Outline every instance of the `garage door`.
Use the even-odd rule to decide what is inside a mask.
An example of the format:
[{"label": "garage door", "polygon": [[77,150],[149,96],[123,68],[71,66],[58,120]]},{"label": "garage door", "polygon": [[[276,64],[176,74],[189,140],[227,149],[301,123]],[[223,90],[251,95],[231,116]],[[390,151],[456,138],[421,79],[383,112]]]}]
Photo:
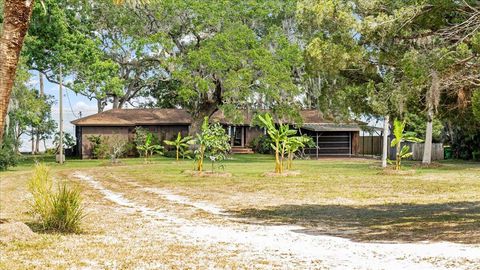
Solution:
[{"label": "garage door", "polygon": [[320,132],[318,139],[319,155],[351,155],[351,132]]}]

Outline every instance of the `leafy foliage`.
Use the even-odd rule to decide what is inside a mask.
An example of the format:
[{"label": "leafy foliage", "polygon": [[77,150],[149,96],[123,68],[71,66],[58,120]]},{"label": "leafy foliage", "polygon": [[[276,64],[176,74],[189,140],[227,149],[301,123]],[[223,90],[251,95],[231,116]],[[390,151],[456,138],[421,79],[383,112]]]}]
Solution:
[{"label": "leafy foliage", "polygon": [[271,147],[272,142],[269,136],[267,135],[263,135],[254,138],[251,143],[251,146],[253,150],[255,153],[266,154],[271,154],[273,149]]},{"label": "leafy foliage", "polygon": [[15,147],[16,152],[21,144],[21,136],[26,134],[31,136],[38,135],[40,139],[49,139],[53,134],[56,127],[56,123],[53,119],[51,113],[53,102],[53,96],[41,95],[36,90],[29,87],[29,83],[31,76],[27,69],[23,59],[22,58],[20,64],[17,74],[11,98],[11,102],[10,109],[8,113],[9,125],[13,127],[12,132],[14,133]]},{"label": "leafy foliage", "polygon": [[416,138],[413,134],[409,133],[404,133],[405,126],[407,121],[401,121],[395,118],[393,132],[394,138],[391,142],[391,147],[396,147],[396,158],[395,169],[400,171],[401,167],[401,160],[412,156],[412,152],[409,152],[410,148],[406,145],[401,146],[401,142],[422,142],[422,139]]},{"label": "leafy foliage", "polygon": [[306,135],[301,135],[303,136],[296,136],[288,137],[286,141],[286,145],[287,161],[287,168],[288,170],[292,169],[293,165],[293,160],[296,152],[303,148],[307,147],[312,147],[315,145],[312,138]]},{"label": "leafy foliage", "polygon": [[[64,132],[63,135],[63,147],[64,149],[68,149],[74,147],[76,143],[76,141],[74,137],[69,133]],[[54,137],[54,139],[53,143],[56,150],[55,153],[58,153],[59,149],[60,134],[57,132]]]},{"label": "leafy foliage", "polygon": [[[275,152],[275,173],[282,173],[284,168],[283,164],[285,155],[287,152],[289,137],[295,135],[298,131],[290,129],[289,125],[284,124],[280,124],[278,128],[276,126],[274,121],[272,117],[268,112],[263,116],[258,114],[258,119],[263,125],[266,129],[268,134],[272,140],[271,147]],[[294,140],[292,138],[291,145],[293,149]]]},{"label": "leafy foliage", "polygon": [[457,126],[453,128],[452,141],[451,148],[452,146],[453,156],[456,158],[467,160],[474,158],[474,153],[480,152],[480,129],[464,128],[466,127]]},{"label": "leafy foliage", "polygon": [[103,159],[107,158],[109,154],[108,137],[105,137],[101,135],[92,135],[87,137],[87,138],[90,142],[92,146],[92,154],[94,159]]},{"label": "leafy foliage", "polygon": [[190,147],[190,145],[194,144],[194,141],[191,136],[182,137],[181,132],[178,132],[178,134],[175,140],[164,140],[165,145],[174,146],[175,148],[176,155],[176,159],[178,162],[180,155],[183,158],[187,157],[191,152],[188,148]]},{"label": "leafy foliage", "polygon": [[16,150],[16,143],[15,138],[13,134],[13,128],[11,125],[6,131],[3,136],[3,139],[1,144],[0,145],[0,171],[4,171],[8,169],[9,167],[13,167],[17,165],[18,163],[19,157]]},{"label": "leafy foliage", "polygon": [[155,139],[153,134],[151,133],[147,133],[144,141],[143,144],[137,145],[136,147],[141,153],[141,154],[144,158],[145,163],[148,163],[150,158],[155,154],[163,154],[163,149],[164,147],[160,145],[155,143]]},{"label": "leafy foliage", "polygon": [[214,171],[214,166],[216,162],[219,162],[225,159],[227,154],[231,150],[230,142],[230,138],[223,127],[219,123],[211,124],[208,123],[208,119],[209,118],[205,117],[201,129],[201,133],[197,134],[195,141],[197,145],[197,149],[195,151],[195,156],[196,168],[199,172],[203,171],[203,166],[205,155],[210,159],[212,166],[212,171]]}]

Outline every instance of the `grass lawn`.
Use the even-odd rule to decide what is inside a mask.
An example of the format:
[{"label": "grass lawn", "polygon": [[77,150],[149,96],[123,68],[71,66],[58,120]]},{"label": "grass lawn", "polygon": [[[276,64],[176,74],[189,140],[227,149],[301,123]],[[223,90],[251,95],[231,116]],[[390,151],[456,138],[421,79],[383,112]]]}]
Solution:
[{"label": "grass lawn", "polygon": [[[107,161],[89,160],[71,160],[62,166],[54,164],[51,157],[36,157],[51,165],[53,173],[57,179],[69,179],[83,187],[88,216],[85,222],[85,235],[59,235],[43,234],[43,240],[34,244],[22,244],[1,248],[8,258],[14,261],[31,256],[35,258],[44,255],[36,245],[45,246],[52,250],[64,248],[67,242],[75,239],[79,249],[92,254],[101,250],[105,252],[103,243],[87,244],[108,231],[117,230],[125,218],[113,210],[111,203],[103,202],[101,195],[73,177],[72,173],[80,171],[95,177],[108,189],[124,194],[126,198],[173,212],[180,211],[167,202],[161,202],[152,196],[146,196],[143,191],[156,188],[196,201],[218,206],[230,217],[249,224],[301,225],[302,229],[297,232],[312,235],[325,235],[338,236],[358,242],[393,242],[444,241],[480,245],[480,164],[460,161],[444,161],[434,168],[422,168],[408,161],[404,169],[410,172],[404,175],[386,174],[380,169],[378,161],[352,158],[311,160],[295,160],[294,167],[301,175],[284,177],[267,177],[262,174],[273,170],[274,165],[272,157],[263,155],[236,155],[224,163],[224,170],[231,173],[232,177],[195,177],[183,172],[194,168],[191,161],[176,161],[166,158],[154,158],[150,164],[144,164],[142,159],[124,159],[120,165],[110,166]],[[28,197],[25,185],[33,164],[31,158],[9,171],[0,173],[0,217],[32,224],[32,219],[26,214]],[[196,250],[198,246],[180,245],[173,240],[170,244],[162,247],[162,258],[157,258],[165,261],[174,260],[184,250]],[[205,213],[186,209],[181,215],[193,220],[200,219],[219,220]],[[230,265],[230,253],[216,258],[216,266],[241,267],[242,263]],[[142,229],[127,227],[133,235]],[[91,265],[87,262],[73,261],[77,265]],[[2,260],[0,266],[11,266],[8,261]],[[133,257],[128,260],[140,259],[126,251]],[[150,252],[161,252],[155,249]],[[128,267],[128,263],[122,265]]]}]

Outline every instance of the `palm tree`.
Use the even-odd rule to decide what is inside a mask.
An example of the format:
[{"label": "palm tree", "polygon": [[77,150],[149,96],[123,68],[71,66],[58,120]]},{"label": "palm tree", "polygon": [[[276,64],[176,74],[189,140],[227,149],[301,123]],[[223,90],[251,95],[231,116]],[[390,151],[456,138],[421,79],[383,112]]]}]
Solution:
[{"label": "palm tree", "polygon": [[4,17],[3,26],[0,35],[0,143],[2,142],[5,124],[6,115],[15,78],[16,71],[20,53],[22,48],[25,36],[27,32],[34,3],[34,0],[5,0],[4,3],[3,19]]}]

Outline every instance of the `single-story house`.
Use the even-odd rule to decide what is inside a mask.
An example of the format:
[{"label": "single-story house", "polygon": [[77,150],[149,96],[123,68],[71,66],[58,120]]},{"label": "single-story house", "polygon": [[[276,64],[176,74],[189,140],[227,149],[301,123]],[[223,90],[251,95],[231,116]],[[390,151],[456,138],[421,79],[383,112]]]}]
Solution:
[{"label": "single-story house", "polygon": [[[157,135],[161,141],[174,138],[180,131],[184,136],[188,134],[192,118],[186,110],[180,109],[113,109],[72,121],[75,126],[77,145],[77,155],[82,158],[90,158],[92,154],[92,147],[87,138],[92,135],[114,136],[120,136],[130,141],[133,140],[135,127],[142,127]],[[324,119],[317,110],[305,110],[300,112],[304,123],[299,130],[300,134],[305,134],[311,136],[316,144],[315,148],[305,149],[305,153],[317,157],[338,155],[345,156],[358,155],[360,127],[358,123],[337,123]],[[251,116],[245,116],[242,124],[233,124],[225,117],[221,111],[217,111],[210,119],[214,122],[221,123],[226,129],[231,138],[232,152],[243,153],[251,153],[250,144],[254,138],[265,134],[263,128],[251,125]]]}]

